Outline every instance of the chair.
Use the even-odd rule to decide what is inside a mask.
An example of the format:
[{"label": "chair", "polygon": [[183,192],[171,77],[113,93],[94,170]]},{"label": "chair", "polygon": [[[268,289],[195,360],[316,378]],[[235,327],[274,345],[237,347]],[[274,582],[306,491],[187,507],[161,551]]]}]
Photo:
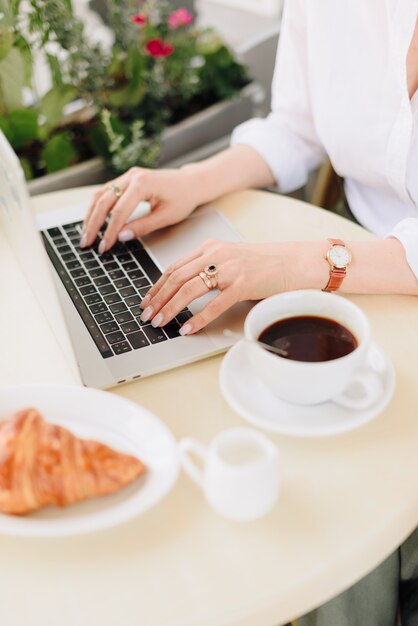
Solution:
[{"label": "chair", "polygon": [[341,184],[339,179],[332,166],[331,162],[328,159],[319,169],[316,175],[316,178],[313,184],[312,190],[308,201],[317,206],[331,210],[333,210],[336,206],[341,197]]}]

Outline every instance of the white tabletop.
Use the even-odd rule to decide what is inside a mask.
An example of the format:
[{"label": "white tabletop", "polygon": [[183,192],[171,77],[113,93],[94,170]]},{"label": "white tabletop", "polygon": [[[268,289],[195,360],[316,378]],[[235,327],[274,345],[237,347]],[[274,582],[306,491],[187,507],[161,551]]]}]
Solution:
[{"label": "white tabletop", "polygon": [[[416,378],[418,346],[417,299],[407,297],[358,296],[351,298],[369,315],[374,339],[389,353],[397,372],[397,389],[393,400],[377,421],[343,436],[312,440],[270,435],[282,450],[283,492],[275,510],[261,521],[243,525],[223,520],[209,509],[197,487],[183,474],[170,494],[154,509],[125,525],[89,536],[49,540],[0,537],[0,586],[3,590],[0,605],[0,623],[15,626],[58,624],[62,626],[115,626],[270,626],[283,623],[330,598],[374,568],[414,529],[418,521],[418,389]],[[0,314],[1,382],[70,382],[73,377],[16,265],[10,249],[0,234],[0,283],[2,287]],[[222,357],[218,356],[122,387],[113,391],[144,405],[167,423],[178,439],[190,434],[208,443],[220,430],[244,423],[228,406],[219,392],[218,373]],[[330,237],[367,240],[371,235],[339,217],[294,200],[261,192],[245,192],[225,197],[216,204],[249,241]],[[32,203],[39,211],[76,203],[92,194],[89,188],[37,197]]]}]

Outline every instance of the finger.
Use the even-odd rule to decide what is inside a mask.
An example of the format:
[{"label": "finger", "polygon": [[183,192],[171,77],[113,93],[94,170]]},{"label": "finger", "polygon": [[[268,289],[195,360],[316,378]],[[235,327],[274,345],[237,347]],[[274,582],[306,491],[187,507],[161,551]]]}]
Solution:
[{"label": "finger", "polygon": [[[208,240],[192,252],[169,266],[166,269],[156,283],[150,289],[144,297],[140,305],[141,309],[148,305],[150,301],[160,290],[172,274],[192,261],[202,256],[209,246],[213,245],[213,240]],[[198,272],[202,271],[205,266],[202,260],[202,266]]]},{"label": "finger", "polygon": [[[122,195],[113,206],[111,210],[109,222],[103,236],[99,252],[102,253],[111,248],[117,240],[120,230],[124,226],[140,200],[145,200],[142,189],[137,180],[130,180],[129,184]],[[123,239],[126,241],[129,239]]]},{"label": "finger", "polygon": [[173,224],[177,222],[168,208],[159,208],[158,205],[154,205],[150,214],[135,220],[126,225],[119,234],[118,239],[121,241],[127,241],[145,236],[154,231]]},{"label": "finger", "polygon": [[144,217],[150,213],[152,209],[150,201],[140,201],[134,210],[127,219],[126,224],[127,224],[143,217]]},{"label": "finger", "polygon": [[112,190],[108,188],[97,198],[91,210],[88,221],[83,227],[83,231],[79,246],[82,248],[92,245],[96,238],[99,230],[103,224],[108,213],[116,200],[116,196]]},{"label": "finger", "polygon": [[205,284],[199,274],[202,270],[203,267],[202,262],[203,257],[199,257],[173,272],[167,279],[160,289],[148,302],[146,309],[152,309],[152,311],[148,310],[148,315],[155,315],[168,302],[169,302],[182,287],[186,283],[193,278],[197,276],[202,283]]},{"label": "finger", "polygon": [[[139,238],[147,235],[156,230],[176,224],[186,217],[191,211],[181,214],[173,210],[171,206],[163,205],[154,202],[152,210],[150,214],[131,222],[120,232],[118,237],[120,241],[127,241],[135,238]],[[144,194],[149,196],[147,197],[152,197],[152,190],[149,194]]]},{"label": "finger", "polygon": [[[204,267],[202,260],[203,246],[200,246],[199,248],[189,255],[184,257],[183,258],[167,268],[159,279],[150,289],[144,297],[140,305],[141,309],[148,305],[167,284],[179,285],[183,277],[183,282],[192,276],[199,273]],[[189,272],[188,267],[195,259],[200,259],[198,266],[194,266]],[[182,269],[186,270],[182,273],[179,273]]]},{"label": "finger", "polygon": [[181,335],[188,335],[193,334],[202,329],[219,316],[239,300],[236,290],[231,287],[222,292],[214,299],[200,312],[185,322],[179,331]]},{"label": "finger", "polygon": [[96,204],[100,197],[106,193],[111,185],[118,185],[120,186],[123,181],[127,178],[128,172],[110,181],[104,185],[99,188],[93,195],[93,199],[83,221],[83,231],[87,230],[88,224]]},{"label": "finger", "polygon": [[[90,246],[94,242],[101,227],[104,223],[109,212],[118,200],[118,198],[113,189],[109,187],[100,196],[96,202],[88,222],[84,231],[83,239],[80,245],[82,247]],[[128,179],[120,182],[119,187],[123,196],[128,184]]]},{"label": "finger", "polygon": [[[151,313],[152,320],[151,324],[155,327],[159,327],[165,325],[170,321],[182,310],[194,300],[208,292],[208,288],[199,276],[197,276],[183,284],[179,290],[161,310],[157,314]],[[148,315],[148,308],[146,308],[141,316],[141,321],[146,321],[151,318]]]}]

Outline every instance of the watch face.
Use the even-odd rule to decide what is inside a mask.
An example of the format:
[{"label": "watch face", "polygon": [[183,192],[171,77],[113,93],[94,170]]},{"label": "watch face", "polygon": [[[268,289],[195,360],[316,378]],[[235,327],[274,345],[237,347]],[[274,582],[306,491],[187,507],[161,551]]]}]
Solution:
[{"label": "watch face", "polygon": [[330,248],[328,252],[328,258],[332,265],[337,268],[345,268],[350,263],[351,259],[351,254],[349,250],[343,246],[337,245]]}]

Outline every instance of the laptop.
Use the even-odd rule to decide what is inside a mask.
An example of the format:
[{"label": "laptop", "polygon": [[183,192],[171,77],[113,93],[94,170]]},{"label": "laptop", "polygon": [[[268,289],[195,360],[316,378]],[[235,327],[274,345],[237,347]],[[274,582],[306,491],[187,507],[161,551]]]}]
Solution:
[{"label": "laptop", "polygon": [[179,225],[161,230],[141,240],[116,244],[112,250],[100,256],[97,251],[101,234],[90,249],[79,249],[82,220],[89,205],[83,204],[54,210],[35,217],[31,211],[24,175],[18,159],[0,130],[0,219],[11,246],[39,303],[47,317],[65,355],[76,363],[82,383],[99,388],[107,388],[147,376],[225,351],[234,342],[223,334],[223,328],[241,331],[244,318],[250,307],[249,303],[239,303],[202,331],[192,336],[179,336],[178,329],[190,316],[198,312],[217,294],[213,291],[193,302],[165,327],[156,329],[139,319],[141,299],[169,264],[190,252],[208,238],[240,242],[240,236],[231,224],[214,208],[209,206],[199,209]]}]

